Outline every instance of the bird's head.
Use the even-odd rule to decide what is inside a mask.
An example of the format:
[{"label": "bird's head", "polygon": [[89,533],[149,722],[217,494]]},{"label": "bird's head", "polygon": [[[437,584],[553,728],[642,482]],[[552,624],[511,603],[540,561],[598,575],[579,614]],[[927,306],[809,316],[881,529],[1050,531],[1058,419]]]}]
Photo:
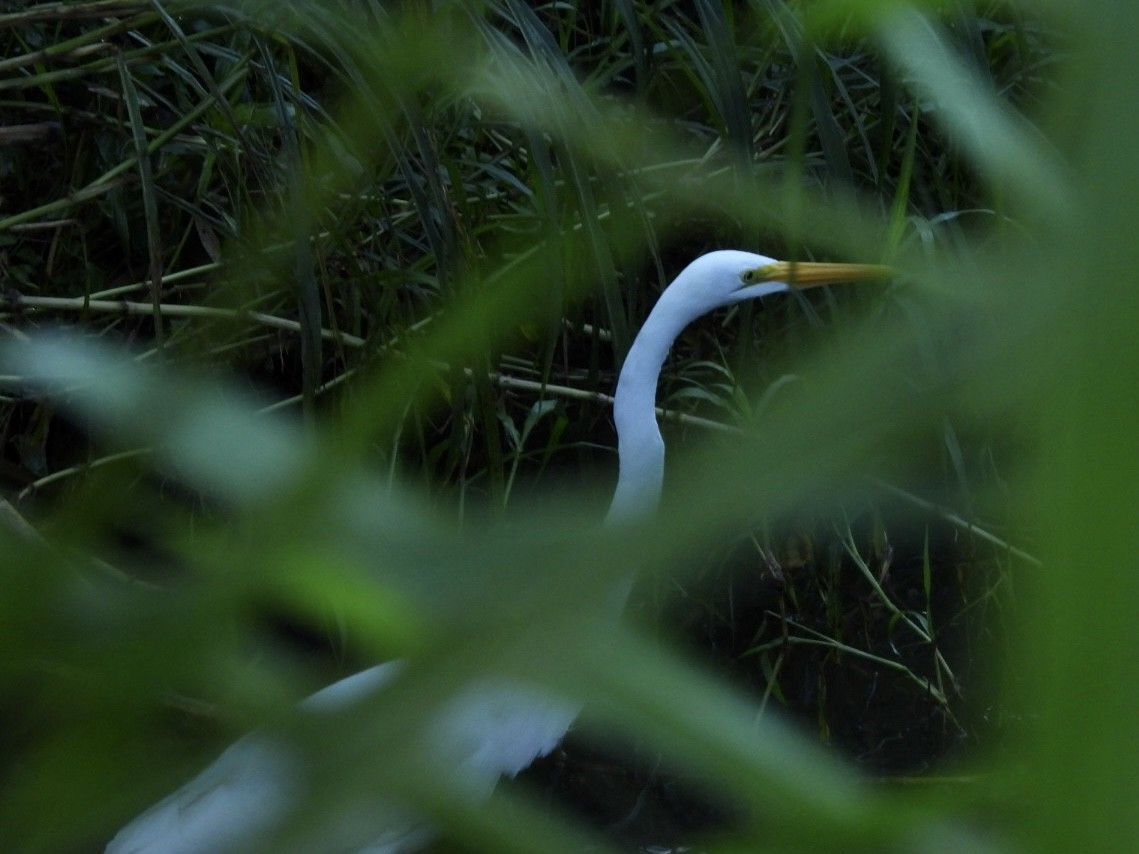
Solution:
[{"label": "bird's head", "polygon": [[885,277],[891,274],[889,268],[876,265],[800,262],[784,262],[762,255],[736,250],[719,250],[701,256],[688,265],[665,291],[661,299],[672,303],[694,317],[717,308],[778,292],[841,282]]}]

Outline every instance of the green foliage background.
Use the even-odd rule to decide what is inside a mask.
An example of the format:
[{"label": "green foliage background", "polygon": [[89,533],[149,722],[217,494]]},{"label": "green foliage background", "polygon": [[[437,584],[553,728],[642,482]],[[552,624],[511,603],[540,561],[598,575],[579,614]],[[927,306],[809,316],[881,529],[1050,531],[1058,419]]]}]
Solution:
[{"label": "green foliage background", "polygon": [[[472,804],[422,746],[424,714],[475,673],[515,673],[587,701],[589,726],[631,734],[741,808],[741,819],[709,846],[717,850],[1128,850],[1136,835],[1135,574],[1129,571],[1136,508],[1136,195],[1138,10],[1132,2],[611,2],[585,8],[519,3],[164,3],[156,1],[19,5],[0,13],[0,274],[4,275],[4,473],[10,525],[0,529],[0,717],[4,721],[0,846],[13,851],[86,850],[254,725],[281,728],[309,758],[315,794],[265,850],[307,850],[330,814],[397,797],[473,850],[576,850],[605,843],[514,788]],[[859,780],[847,763],[638,628],[603,620],[608,590],[634,566],[662,589],[696,577],[683,558],[769,519],[808,511],[832,518],[900,491],[925,521],[960,538],[956,566],[924,562],[925,606],[900,601],[841,523],[870,614],[921,639],[922,663],[841,619],[819,640],[833,659],[853,668],[864,653],[907,675],[951,717],[958,710],[928,589],[947,573],[986,627],[967,647],[1000,686],[996,725],[952,784],[897,789]],[[890,262],[900,273],[894,283],[741,309],[684,337],[661,385],[664,402],[690,416],[669,425],[669,496],[657,521],[634,535],[598,527],[615,464],[604,394],[656,292],[694,255],[729,245],[780,257]],[[392,690],[348,714],[299,723],[287,713],[297,698],[338,674],[396,655],[411,663]],[[272,640],[267,612],[320,628],[339,660],[317,667]],[[742,425],[742,432],[710,442],[695,414]],[[799,592],[838,613],[838,594],[812,579]]]}]

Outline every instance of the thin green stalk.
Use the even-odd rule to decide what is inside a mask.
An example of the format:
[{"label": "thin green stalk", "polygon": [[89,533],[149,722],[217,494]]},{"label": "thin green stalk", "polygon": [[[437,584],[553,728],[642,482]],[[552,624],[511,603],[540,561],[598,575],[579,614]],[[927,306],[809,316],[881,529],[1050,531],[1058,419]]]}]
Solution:
[{"label": "thin green stalk", "polygon": [[154,181],[137,92],[121,52],[118,56],[119,71],[133,139],[142,193],[149,263],[149,286],[154,326],[155,345],[160,359],[164,349],[164,324],[161,312],[161,283],[163,276],[163,243],[161,237]]}]

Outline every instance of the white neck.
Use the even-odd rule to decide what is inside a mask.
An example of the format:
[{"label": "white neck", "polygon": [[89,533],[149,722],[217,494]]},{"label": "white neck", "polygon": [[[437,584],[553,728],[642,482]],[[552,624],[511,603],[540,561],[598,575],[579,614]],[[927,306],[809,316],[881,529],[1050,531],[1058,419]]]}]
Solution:
[{"label": "white neck", "polygon": [[618,438],[619,474],[617,485],[607,517],[608,521],[636,519],[652,515],[657,506],[662,488],[664,465],[664,443],[657,424],[655,410],[657,384],[662,365],[674,340],[697,313],[679,310],[666,291],[653,309],[629,351],[621,372],[614,400],[614,416]]}]

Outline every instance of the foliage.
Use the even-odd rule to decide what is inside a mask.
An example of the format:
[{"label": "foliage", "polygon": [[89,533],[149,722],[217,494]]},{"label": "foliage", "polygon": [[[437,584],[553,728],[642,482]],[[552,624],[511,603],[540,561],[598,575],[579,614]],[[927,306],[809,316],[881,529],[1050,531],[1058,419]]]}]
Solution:
[{"label": "foliage", "polygon": [[[580,851],[596,835],[542,808],[531,784],[473,803],[423,749],[423,715],[474,673],[516,674],[587,701],[586,731],[623,734],[717,805],[722,850],[1121,849],[1131,838],[1135,759],[1124,733],[1136,680],[1126,650],[1134,645],[1128,538],[1135,503],[1131,223],[1139,181],[1125,155],[1139,128],[1121,105],[1138,82],[1127,51],[1139,17],[1123,0],[1085,4],[1079,17],[998,3],[910,4],[872,0],[569,4],[122,2],[24,5],[1,14],[0,265],[5,335],[4,461],[11,525],[1,528],[4,760],[0,839],[8,851],[91,848],[252,726],[278,728],[307,753],[314,797],[265,848],[304,851],[327,820],[381,796],[405,802],[469,848]],[[745,307],[697,325],[678,342],[661,384],[670,452],[669,496],[657,522],[633,533],[596,527],[615,465],[606,399],[622,357],[658,290],[695,254],[729,245],[782,257],[888,261],[900,271],[895,283]],[[347,714],[299,723],[286,713],[298,696],[369,663],[397,655],[410,664],[388,693]],[[863,771],[952,769],[954,778],[917,795],[855,776]],[[643,574],[629,626],[599,620],[610,588],[634,566]],[[709,431],[709,416],[743,429]]]}]

